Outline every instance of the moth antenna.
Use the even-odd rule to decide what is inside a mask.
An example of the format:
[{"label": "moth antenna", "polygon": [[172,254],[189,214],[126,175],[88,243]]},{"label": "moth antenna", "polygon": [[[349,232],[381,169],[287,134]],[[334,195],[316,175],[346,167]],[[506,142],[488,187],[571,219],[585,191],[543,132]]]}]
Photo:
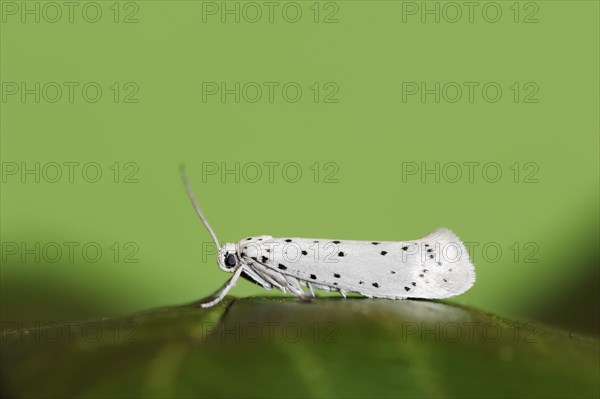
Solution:
[{"label": "moth antenna", "polygon": [[210,234],[219,252],[221,252],[221,247],[216,235],[210,225],[200,207],[191,187],[185,171],[185,165],[181,163],[180,168],[181,175],[185,189],[190,200],[196,212],[200,218],[206,228]]}]

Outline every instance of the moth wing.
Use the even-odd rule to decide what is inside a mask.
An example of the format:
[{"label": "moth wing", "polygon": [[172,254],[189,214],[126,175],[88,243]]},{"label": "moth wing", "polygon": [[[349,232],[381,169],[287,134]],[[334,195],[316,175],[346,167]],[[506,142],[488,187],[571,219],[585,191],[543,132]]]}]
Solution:
[{"label": "moth wing", "polygon": [[420,267],[415,268],[412,280],[418,283],[410,297],[419,298],[441,299],[448,298],[462,294],[472,287],[476,278],[474,266],[471,261],[467,250],[463,242],[451,230],[443,228],[436,230],[417,241],[418,251],[417,255],[421,262]]},{"label": "moth wing", "polygon": [[383,241],[379,242],[296,238],[275,238],[264,236],[245,240],[238,243],[243,258],[262,276],[281,285],[288,283],[287,289],[293,292],[289,286],[297,287],[297,283],[321,289],[354,292],[370,297],[398,299],[403,298],[423,298],[438,299],[451,297],[463,293],[472,286],[475,280],[475,272],[464,245],[456,235],[447,229],[439,229],[418,240],[402,242]]}]

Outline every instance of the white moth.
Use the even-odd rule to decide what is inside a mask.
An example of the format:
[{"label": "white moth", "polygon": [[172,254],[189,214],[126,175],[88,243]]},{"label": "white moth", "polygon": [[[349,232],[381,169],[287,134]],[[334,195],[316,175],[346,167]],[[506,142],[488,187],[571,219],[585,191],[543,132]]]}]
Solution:
[{"label": "white moth", "polygon": [[210,307],[220,302],[241,276],[254,282],[269,290],[274,287],[302,298],[315,297],[314,289],[339,292],[344,298],[349,291],[373,298],[402,299],[410,298],[439,299],[453,297],[466,291],[475,283],[475,270],[464,245],[456,235],[447,229],[439,229],[418,240],[397,242],[393,241],[359,241],[305,238],[260,236],[246,238],[236,243],[226,243],[221,246],[198,204],[182,167],[182,177],[188,195],[196,212],[209,232],[218,250],[217,261],[220,269],[234,274],[221,288],[200,302],[201,307]]}]

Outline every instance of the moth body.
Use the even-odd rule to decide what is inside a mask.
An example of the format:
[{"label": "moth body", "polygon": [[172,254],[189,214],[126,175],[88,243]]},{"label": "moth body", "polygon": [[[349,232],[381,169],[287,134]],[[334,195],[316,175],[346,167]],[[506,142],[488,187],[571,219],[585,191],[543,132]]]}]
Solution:
[{"label": "moth body", "polygon": [[251,275],[244,275],[268,289],[275,287],[298,296],[314,295],[314,290],[307,294],[302,287],[310,287],[323,290],[345,293],[353,292],[369,297],[394,299],[415,298],[441,299],[458,295],[469,289],[475,281],[475,273],[464,244],[448,229],[439,229],[419,240],[398,242],[392,241],[365,241],[295,238],[274,238],[270,236],[249,237],[235,244],[237,257],[241,265],[252,270],[261,280],[253,279]]}]

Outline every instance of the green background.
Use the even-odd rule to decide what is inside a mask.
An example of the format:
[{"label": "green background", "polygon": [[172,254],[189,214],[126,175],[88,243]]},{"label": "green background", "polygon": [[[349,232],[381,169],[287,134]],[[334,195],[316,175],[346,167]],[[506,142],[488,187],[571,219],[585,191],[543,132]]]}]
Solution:
[{"label": "green background", "polygon": [[[72,162],[98,162],[104,175],[98,183],[88,183],[77,174],[71,184],[65,176],[56,183],[6,174],[1,193],[2,243],[98,243],[104,251],[99,263],[84,262],[77,251],[73,263],[64,255],[56,264],[2,253],[2,321],[48,322],[110,315],[195,300],[215,290],[226,278],[211,256],[203,256],[203,243],[211,240],[192,211],[178,175],[178,165],[184,161],[204,209],[221,241],[234,242],[252,234],[368,240],[411,240],[446,225],[465,241],[480,243],[474,254],[478,282],[455,301],[509,316],[525,316],[587,334],[598,335],[598,204],[599,60],[598,1],[497,2],[503,15],[495,24],[486,21],[477,7],[471,23],[465,13],[457,23],[403,14],[403,1],[343,1],[319,4],[319,23],[314,23],[314,2],[297,2],[304,13],[298,23],[288,23],[277,10],[272,24],[265,16],[257,23],[207,16],[204,23],[202,1],[143,1],[117,4],[119,22],[114,23],[115,2],[98,1],[103,14],[97,24],[85,21],[77,7],[72,24],[65,15],[56,23],[8,13],[3,0],[1,35],[1,153],[4,175],[9,166]],[[303,89],[302,98],[293,104],[284,100],[278,90],[272,103],[265,96],[255,103],[213,96],[203,102],[203,82],[241,82],[297,82]],[[485,101],[477,89],[472,103],[465,94],[457,103],[413,96],[403,102],[403,82],[479,83],[498,82],[504,93],[496,103]],[[257,182],[210,176],[203,183],[202,170],[207,161],[232,168],[235,163],[297,162],[304,174],[297,184],[284,180],[279,167],[272,183],[264,176]],[[77,89],[72,103],[65,93],[57,103],[6,94],[11,82],[43,85],[49,82],[98,82],[104,95],[96,104],[85,101]],[[427,165],[472,162],[499,164],[504,175],[496,184],[482,178],[480,166],[471,183],[464,174],[458,182],[401,175],[408,162]],[[109,247],[116,241],[121,248],[130,241],[138,248],[137,263],[116,262]],[[264,293],[260,287],[241,281],[232,293],[239,296]],[[497,262],[483,256],[480,248],[492,242],[504,251]],[[136,183],[124,183],[127,162],[137,165]],[[329,161],[337,166],[336,182],[324,183]],[[526,183],[526,163],[537,165],[536,182]],[[339,88],[333,103],[323,101],[331,81]],[[523,101],[529,87],[538,87],[533,103]],[[322,171],[316,183],[310,167],[317,161]],[[310,88],[316,81],[322,91],[316,103]],[[515,103],[510,86],[517,82],[522,92]],[[124,101],[132,86],[138,88],[133,103]],[[338,23],[324,23],[323,18],[334,10]],[[119,183],[113,182],[113,163],[120,165]],[[517,161],[521,170],[517,183],[510,167]],[[116,81],[121,92],[115,103],[111,87]],[[538,248],[531,264],[524,261],[531,248]],[[124,23],[125,16],[133,12],[137,23]],[[511,246],[516,242],[521,250],[517,260]],[[523,22],[532,12],[538,23]],[[46,2],[16,3],[43,7]],[[520,10],[517,23],[513,7]]]}]

